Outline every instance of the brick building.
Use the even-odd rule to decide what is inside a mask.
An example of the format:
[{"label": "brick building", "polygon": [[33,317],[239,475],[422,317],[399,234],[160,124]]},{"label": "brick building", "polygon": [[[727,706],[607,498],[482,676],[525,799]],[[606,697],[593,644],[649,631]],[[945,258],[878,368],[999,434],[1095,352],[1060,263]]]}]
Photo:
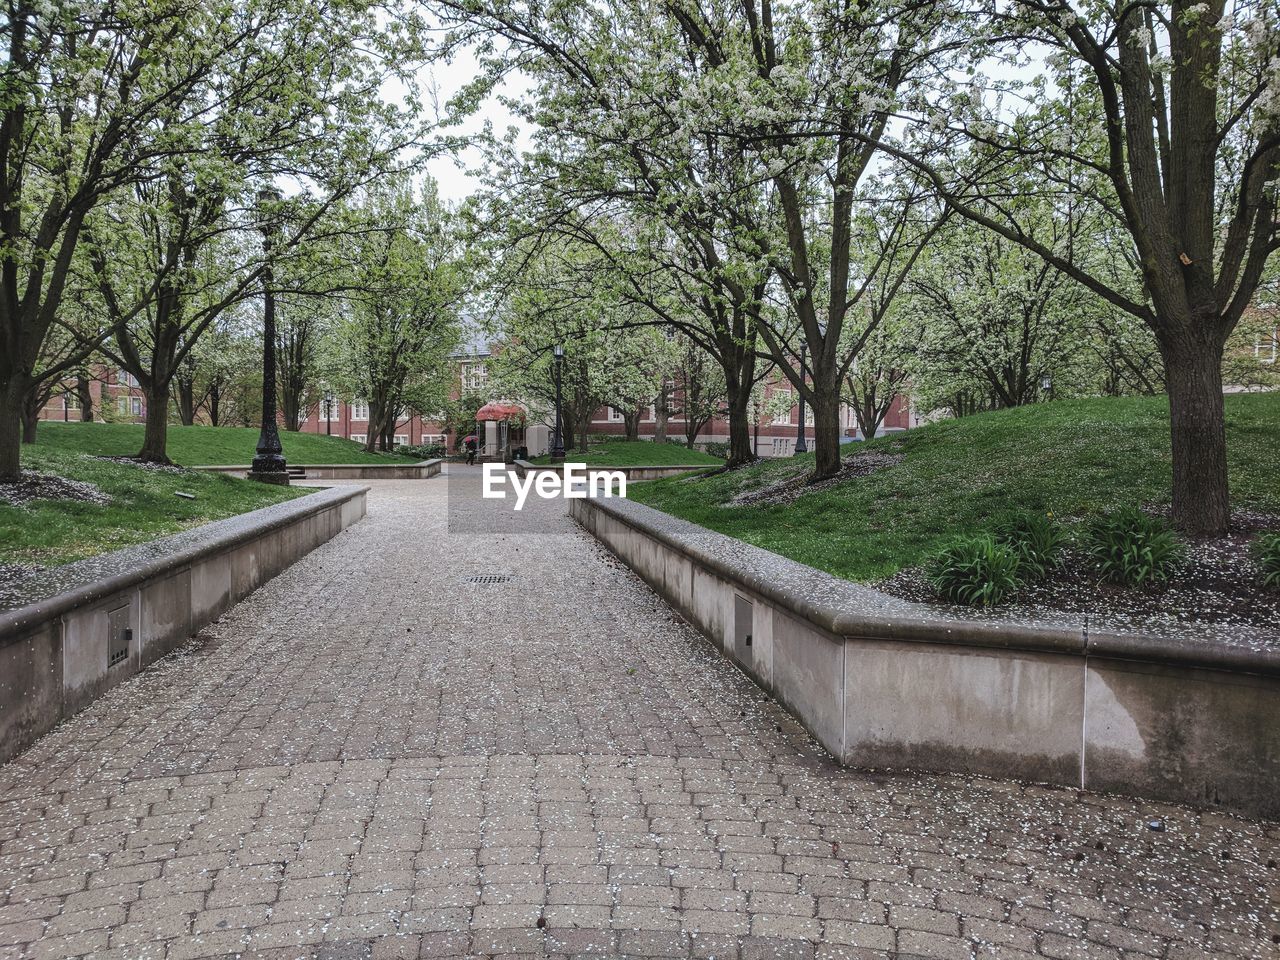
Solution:
[{"label": "brick building", "polygon": [[[776,417],[751,425],[756,455],[762,457],[786,457],[794,454],[799,432],[799,406],[797,402],[790,409]],[[908,397],[898,396],[893,402],[877,435],[905,430],[918,425],[922,420],[913,412]],[[602,407],[593,416],[590,432],[622,436],[626,434],[623,414],[613,407]],[[710,443],[728,443],[728,418],[716,415],[699,430],[695,444],[700,447]],[[863,439],[851,406],[841,406],[841,436],[851,441]],[[639,425],[639,436],[643,439],[653,439],[656,427],[656,411],[651,404],[643,413]],[[685,421],[678,412],[668,417],[667,435],[672,441],[684,438]],[[809,450],[813,449],[814,436],[811,407],[805,406],[805,436]],[[795,393],[788,384],[777,382],[767,387],[767,395],[771,397],[778,393]],[[678,408],[678,399],[671,405]]]},{"label": "brick building", "polygon": [[[127,372],[102,365],[98,365],[90,369],[87,384],[93,421],[100,422],[109,419],[115,422],[145,423],[146,400],[136,378]],[[77,380],[71,379],[53,394],[39,412],[39,419],[46,421],[81,421],[82,417]]]}]

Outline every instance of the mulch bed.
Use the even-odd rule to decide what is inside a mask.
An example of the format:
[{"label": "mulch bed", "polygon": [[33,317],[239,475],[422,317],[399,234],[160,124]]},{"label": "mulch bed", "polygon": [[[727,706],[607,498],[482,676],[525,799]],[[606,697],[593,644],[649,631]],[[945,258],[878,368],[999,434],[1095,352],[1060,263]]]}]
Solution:
[{"label": "mulch bed", "polygon": [[191,472],[188,468],[172,463],[162,463],[147,461],[142,461],[132,457],[112,457],[100,456],[93,459],[134,466],[156,472],[175,474],[183,474]]},{"label": "mulch bed", "polygon": [[843,459],[841,472],[816,483],[809,483],[807,470],[773,484],[740,494],[727,503],[730,507],[783,505],[793,502],[803,496],[829,488],[856,478],[867,476],[880,470],[902,463],[904,454],[891,454],[869,449]]},{"label": "mulch bed", "polygon": [[83,502],[105,505],[111,502],[111,498],[94,484],[33,471],[23,471],[21,479],[9,482],[0,482],[0,502],[13,506],[23,506],[35,500],[55,500]]},{"label": "mulch bed", "polygon": [[[998,607],[1005,618],[1016,619],[1020,612],[1042,614],[1047,611],[1088,617],[1092,629],[1163,629],[1185,625],[1209,626],[1214,634],[1237,643],[1272,646],[1280,641],[1280,590],[1265,588],[1250,548],[1258,533],[1280,530],[1280,517],[1240,512],[1233,515],[1233,531],[1225,537],[1188,541],[1185,561],[1166,584],[1134,589],[1099,580],[1083,555],[1067,550],[1062,568],[1041,582],[1025,585],[1014,600]],[[950,608],[940,600],[921,568],[910,568],[874,585],[880,590],[900,598]]]}]

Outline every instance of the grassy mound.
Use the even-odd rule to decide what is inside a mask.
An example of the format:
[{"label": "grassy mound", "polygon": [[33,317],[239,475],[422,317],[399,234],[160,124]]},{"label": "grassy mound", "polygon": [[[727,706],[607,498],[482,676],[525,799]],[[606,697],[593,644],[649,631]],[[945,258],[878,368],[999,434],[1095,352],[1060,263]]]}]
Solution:
[{"label": "grassy mound", "polygon": [[[248,465],[254,457],[259,433],[258,428],[191,426],[172,426],[168,427],[168,455],[176,463],[184,465]],[[144,427],[136,424],[65,423],[52,421],[40,423],[35,449],[86,453],[98,456],[134,456],[142,446]],[[412,462],[416,459],[395,454],[367,453],[356,443],[342,437],[281,431],[280,435],[286,461],[297,464],[344,464]]]},{"label": "grassy mound", "polygon": [[[1168,403],[1164,398],[1125,398],[1057,402],[951,420],[845,448],[846,457],[856,455],[846,479],[784,499],[768,495],[812,470],[812,455],[768,461],[731,473],[702,478],[676,478],[634,485],[628,491],[631,498],[847,579],[870,581],[918,564],[958,534],[982,533],[1005,517],[1021,511],[1049,512],[1064,518],[1083,517],[1122,505],[1168,505],[1171,482]],[[1227,396],[1229,469],[1234,508],[1280,514],[1280,393]]]},{"label": "grassy mound", "polygon": [[[607,440],[599,441],[593,438],[589,443],[588,453],[582,454],[575,450],[567,451],[566,461],[603,466],[615,466],[718,465],[724,463],[721,459],[696,449],[688,449],[682,445],[644,441]],[[534,463],[550,463],[550,457],[536,457]]]},{"label": "grassy mound", "polygon": [[[160,469],[99,459],[95,455],[64,449],[52,444],[23,448],[23,468],[92,484],[111,499],[107,504],[70,500],[35,500],[18,507],[0,501],[0,564],[53,566],[103,553],[313,492],[307,488],[273,486],[199,471]],[[177,496],[178,492],[194,494],[194,500]],[[49,431],[49,435],[73,431]]]}]

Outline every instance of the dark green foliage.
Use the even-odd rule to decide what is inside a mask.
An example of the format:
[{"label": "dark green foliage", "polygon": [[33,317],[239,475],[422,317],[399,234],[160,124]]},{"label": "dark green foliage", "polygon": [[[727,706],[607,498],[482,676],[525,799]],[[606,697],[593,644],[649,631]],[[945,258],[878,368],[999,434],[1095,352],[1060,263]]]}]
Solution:
[{"label": "dark green foliage", "polygon": [[1260,537],[1254,545],[1255,558],[1262,572],[1263,583],[1267,586],[1273,588],[1280,588],[1280,534],[1269,534]]},{"label": "dark green foliage", "polygon": [[443,458],[447,456],[446,444],[440,443],[435,444],[415,445],[403,445],[396,447],[396,453],[423,460]]},{"label": "dark green foliage", "polygon": [[1098,571],[1107,580],[1132,586],[1143,586],[1167,581],[1184,555],[1183,545],[1164,521],[1150,516],[1135,508],[1127,507],[1102,515],[1087,526],[1082,539],[1082,545]]},{"label": "dark green foliage", "polygon": [[1026,512],[1012,517],[998,526],[995,535],[996,541],[1013,549],[1018,555],[1020,563],[1020,573],[1024,580],[1041,579],[1060,566],[1062,561],[1062,551],[1068,537],[1062,527],[1046,514]]},{"label": "dark green foliage", "polygon": [[959,539],[946,546],[931,559],[928,565],[928,577],[942,598],[950,602],[978,606],[994,606],[1014,592],[1019,585],[1020,558],[1017,550],[1008,544],[1000,543],[990,536],[974,536]]}]

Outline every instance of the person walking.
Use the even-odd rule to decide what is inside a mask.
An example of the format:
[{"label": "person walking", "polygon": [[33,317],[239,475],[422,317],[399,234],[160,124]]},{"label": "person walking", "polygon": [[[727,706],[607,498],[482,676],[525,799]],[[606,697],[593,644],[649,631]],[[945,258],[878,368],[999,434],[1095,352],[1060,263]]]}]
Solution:
[{"label": "person walking", "polygon": [[473,436],[469,436],[464,440],[464,444],[466,451],[466,461],[467,465],[474,465],[477,448],[476,438]]}]

